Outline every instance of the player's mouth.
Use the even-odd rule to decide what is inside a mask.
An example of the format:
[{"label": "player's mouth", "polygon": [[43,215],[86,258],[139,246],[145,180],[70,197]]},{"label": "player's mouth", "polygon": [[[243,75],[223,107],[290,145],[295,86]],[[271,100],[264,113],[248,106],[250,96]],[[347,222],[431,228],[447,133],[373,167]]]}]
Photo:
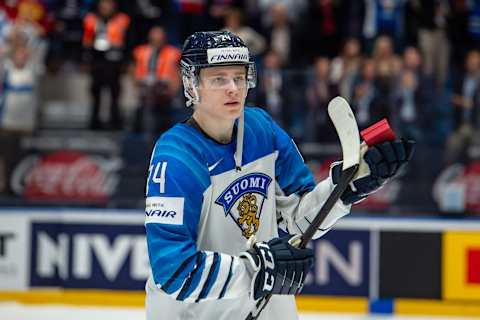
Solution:
[{"label": "player's mouth", "polygon": [[239,101],[228,101],[230,102],[225,102],[227,103],[223,104],[229,107],[237,107],[241,104],[240,103]]}]

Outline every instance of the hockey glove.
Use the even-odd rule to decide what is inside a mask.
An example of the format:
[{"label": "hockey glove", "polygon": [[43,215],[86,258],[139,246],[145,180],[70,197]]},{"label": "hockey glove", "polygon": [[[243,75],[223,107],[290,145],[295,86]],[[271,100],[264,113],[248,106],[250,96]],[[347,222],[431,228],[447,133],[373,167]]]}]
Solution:
[{"label": "hockey glove", "polygon": [[[409,162],[412,158],[414,151],[415,142],[411,140],[403,140],[388,141],[369,147],[362,159],[367,165],[360,163],[360,168],[365,168],[359,170],[347,189],[341,196],[343,203],[348,204],[356,203],[362,200],[372,193],[376,191],[389,181],[402,173]],[[337,184],[341,176],[342,162],[335,162],[332,166],[331,171],[332,183]]]},{"label": "hockey glove", "polygon": [[306,248],[302,249],[292,246],[288,241],[294,236],[287,236],[289,237],[275,238],[267,242],[257,242],[248,250],[239,255],[248,261],[247,265],[253,274],[252,281],[252,290],[253,298],[256,300],[268,294],[294,295],[300,292],[308,272],[314,263],[314,254],[312,249]]}]

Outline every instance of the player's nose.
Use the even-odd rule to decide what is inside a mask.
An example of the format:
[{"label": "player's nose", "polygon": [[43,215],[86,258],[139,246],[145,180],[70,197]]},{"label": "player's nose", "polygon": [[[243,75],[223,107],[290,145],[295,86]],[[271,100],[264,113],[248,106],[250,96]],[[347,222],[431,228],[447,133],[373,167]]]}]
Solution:
[{"label": "player's nose", "polygon": [[239,86],[235,81],[234,79],[230,79],[226,88],[227,92],[230,93],[238,92],[239,88]]}]

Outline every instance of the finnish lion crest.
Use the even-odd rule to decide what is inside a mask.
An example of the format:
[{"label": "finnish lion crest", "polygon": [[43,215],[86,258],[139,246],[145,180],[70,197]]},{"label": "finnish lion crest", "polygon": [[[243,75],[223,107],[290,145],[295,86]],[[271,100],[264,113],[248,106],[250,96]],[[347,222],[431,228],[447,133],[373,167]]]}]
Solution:
[{"label": "finnish lion crest", "polygon": [[226,216],[230,215],[241,230],[243,236],[248,239],[252,235],[256,234],[260,227],[261,210],[263,206],[263,202],[267,197],[269,185],[273,179],[264,173],[252,173],[237,179],[230,184],[220,195],[214,203],[222,205]]},{"label": "finnish lion crest", "polygon": [[242,234],[245,238],[249,238],[257,232],[260,222],[257,216],[258,208],[256,195],[249,193],[244,195],[242,199],[239,203],[237,207],[240,216],[237,221],[242,230]]}]

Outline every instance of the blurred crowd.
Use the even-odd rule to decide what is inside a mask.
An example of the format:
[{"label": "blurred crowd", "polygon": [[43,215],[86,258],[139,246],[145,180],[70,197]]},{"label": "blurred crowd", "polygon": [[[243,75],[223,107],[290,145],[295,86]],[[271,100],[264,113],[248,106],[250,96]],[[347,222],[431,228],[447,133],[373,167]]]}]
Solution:
[{"label": "blurred crowd", "polygon": [[[0,131],[32,133],[39,127],[38,89],[42,75],[66,69],[88,75],[90,103],[88,130],[121,130],[158,135],[178,119],[176,115],[183,107],[183,95],[179,70],[180,47],[185,38],[194,31],[224,29],[237,33],[248,45],[258,65],[258,86],[248,97],[248,103],[265,108],[297,140],[303,142],[328,142],[337,139],[326,114],[327,103],[334,96],[341,95],[350,101],[362,128],[384,117],[388,118],[399,135],[426,144],[446,145],[443,163],[448,164],[461,158],[476,132],[480,118],[480,0],[176,0],[1,0],[0,8]],[[126,119],[119,105],[119,98],[122,91],[121,76],[131,77],[136,89],[137,104],[134,116]],[[108,92],[108,121],[102,121],[100,114],[104,92]]]}]

